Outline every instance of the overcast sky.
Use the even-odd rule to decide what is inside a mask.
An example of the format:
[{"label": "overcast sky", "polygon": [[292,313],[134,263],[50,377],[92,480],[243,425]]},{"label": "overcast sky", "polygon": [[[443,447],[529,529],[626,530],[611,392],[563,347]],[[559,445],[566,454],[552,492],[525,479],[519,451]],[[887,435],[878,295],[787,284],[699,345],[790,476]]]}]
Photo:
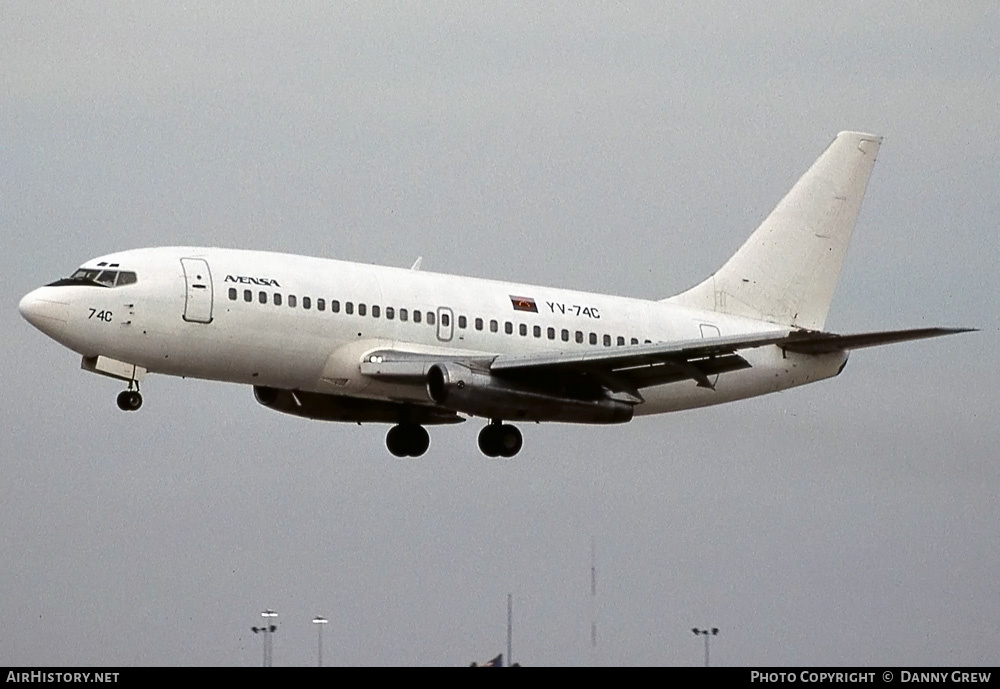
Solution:
[{"label": "overcast sky", "polygon": [[[526,665],[699,665],[704,651],[691,626],[717,626],[712,663],[731,665],[997,665],[1000,659],[997,289],[1000,147],[999,12],[995,3],[865,2],[673,3],[4,3],[0,9],[0,239],[3,249],[0,469],[0,665],[259,665],[262,639],[249,631],[267,606],[279,612],[274,665],[316,663],[316,614],[330,618],[323,638],[328,665],[467,665],[506,650],[506,594],[514,596],[514,660]],[[641,419],[618,427],[526,426],[522,454],[509,461],[482,458],[475,444],[479,421],[433,430],[430,452],[419,460],[397,460],[384,449],[385,426],[331,424],[286,417],[255,404],[250,388],[154,376],[145,382],[143,410],[125,415],[114,405],[119,383],[80,371],[78,357],[35,330],[16,313],[19,297],[102,253],[144,246],[187,244],[269,249],[405,267],[422,255],[425,269],[659,299],[704,279],[731,254],[841,129],[865,129],[885,136],[827,326],[841,332],[940,325],[981,327],[980,333],[859,351],[836,380],[732,405]],[[596,543],[598,646],[590,647],[590,538]]]}]

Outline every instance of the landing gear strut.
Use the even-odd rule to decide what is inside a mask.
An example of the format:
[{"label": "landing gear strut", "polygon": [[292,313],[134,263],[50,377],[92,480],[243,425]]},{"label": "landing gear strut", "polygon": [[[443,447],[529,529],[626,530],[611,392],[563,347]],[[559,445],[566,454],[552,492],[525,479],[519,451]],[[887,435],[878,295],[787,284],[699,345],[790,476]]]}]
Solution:
[{"label": "landing gear strut", "polygon": [[499,420],[492,420],[489,425],[485,426],[479,434],[478,443],[483,454],[489,457],[496,457],[501,456],[507,458],[515,456],[520,450],[523,444],[523,439],[521,433],[515,426],[504,424]]},{"label": "landing gear strut", "polygon": [[419,457],[427,451],[430,443],[429,434],[421,425],[404,423],[392,427],[388,432],[386,438],[386,444],[389,451],[396,457]]}]

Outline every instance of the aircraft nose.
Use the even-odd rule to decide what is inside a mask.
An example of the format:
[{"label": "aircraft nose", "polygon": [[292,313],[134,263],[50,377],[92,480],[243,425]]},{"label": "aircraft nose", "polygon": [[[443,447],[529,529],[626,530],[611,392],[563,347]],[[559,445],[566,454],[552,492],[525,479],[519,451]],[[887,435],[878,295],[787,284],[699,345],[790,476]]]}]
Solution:
[{"label": "aircraft nose", "polygon": [[38,289],[29,293],[22,298],[19,303],[18,310],[22,317],[30,323],[34,325],[38,317],[37,312],[38,303],[39,301],[37,295]]},{"label": "aircraft nose", "polygon": [[46,287],[41,287],[24,296],[19,303],[18,309],[23,318],[40,330],[47,333],[66,323],[66,303],[55,300]]}]

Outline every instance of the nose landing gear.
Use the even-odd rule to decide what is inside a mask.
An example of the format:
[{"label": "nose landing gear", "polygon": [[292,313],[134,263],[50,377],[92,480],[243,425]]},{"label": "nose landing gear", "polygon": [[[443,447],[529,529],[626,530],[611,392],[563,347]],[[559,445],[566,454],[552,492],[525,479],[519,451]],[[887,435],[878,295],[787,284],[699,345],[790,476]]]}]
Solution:
[{"label": "nose landing gear", "polygon": [[123,411],[137,411],[142,405],[143,400],[136,381],[130,381],[128,390],[121,392],[117,397],[117,406]]}]

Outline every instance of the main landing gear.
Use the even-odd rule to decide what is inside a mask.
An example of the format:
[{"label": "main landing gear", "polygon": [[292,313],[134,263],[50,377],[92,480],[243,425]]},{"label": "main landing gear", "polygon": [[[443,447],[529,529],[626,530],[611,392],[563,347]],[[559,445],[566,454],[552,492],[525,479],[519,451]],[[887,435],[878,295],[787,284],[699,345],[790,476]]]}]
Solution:
[{"label": "main landing gear", "polygon": [[[515,426],[503,423],[499,420],[493,420],[479,432],[478,443],[483,454],[489,457],[500,457],[509,458],[514,456],[521,450],[523,443],[522,434]],[[429,447],[430,441],[427,429],[416,423],[403,422],[391,427],[386,436],[386,445],[390,453],[397,457],[418,457],[423,455]],[[130,393],[125,392],[119,398],[119,406],[123,396]]]},{"label": "main landing gear", "polygon": [[143,400],[138,387],[138,383],[134,381],[130,381],[128,390],[121,392],[117,397],[117,406],[123,411],[137,411],[142,405]]},{"label": "main landing gear", "polygon": [[485,426],[481,431],[478,438],[478,443],[481,451],[488,457],[496,457],[501,456],[507,458],[515,456],[520,450],[523,444],[522,434],[515,426],[504,424],[499,420],[492,420],[489,425]]},{"label": "main landing gear", "polygon": [[388,432],[386,438],[386,444],[389,451],[396,457],[419,457],[427,451],[430,441],[428,433],[424,427],[417,424],[404,423],[392,427]]}]

